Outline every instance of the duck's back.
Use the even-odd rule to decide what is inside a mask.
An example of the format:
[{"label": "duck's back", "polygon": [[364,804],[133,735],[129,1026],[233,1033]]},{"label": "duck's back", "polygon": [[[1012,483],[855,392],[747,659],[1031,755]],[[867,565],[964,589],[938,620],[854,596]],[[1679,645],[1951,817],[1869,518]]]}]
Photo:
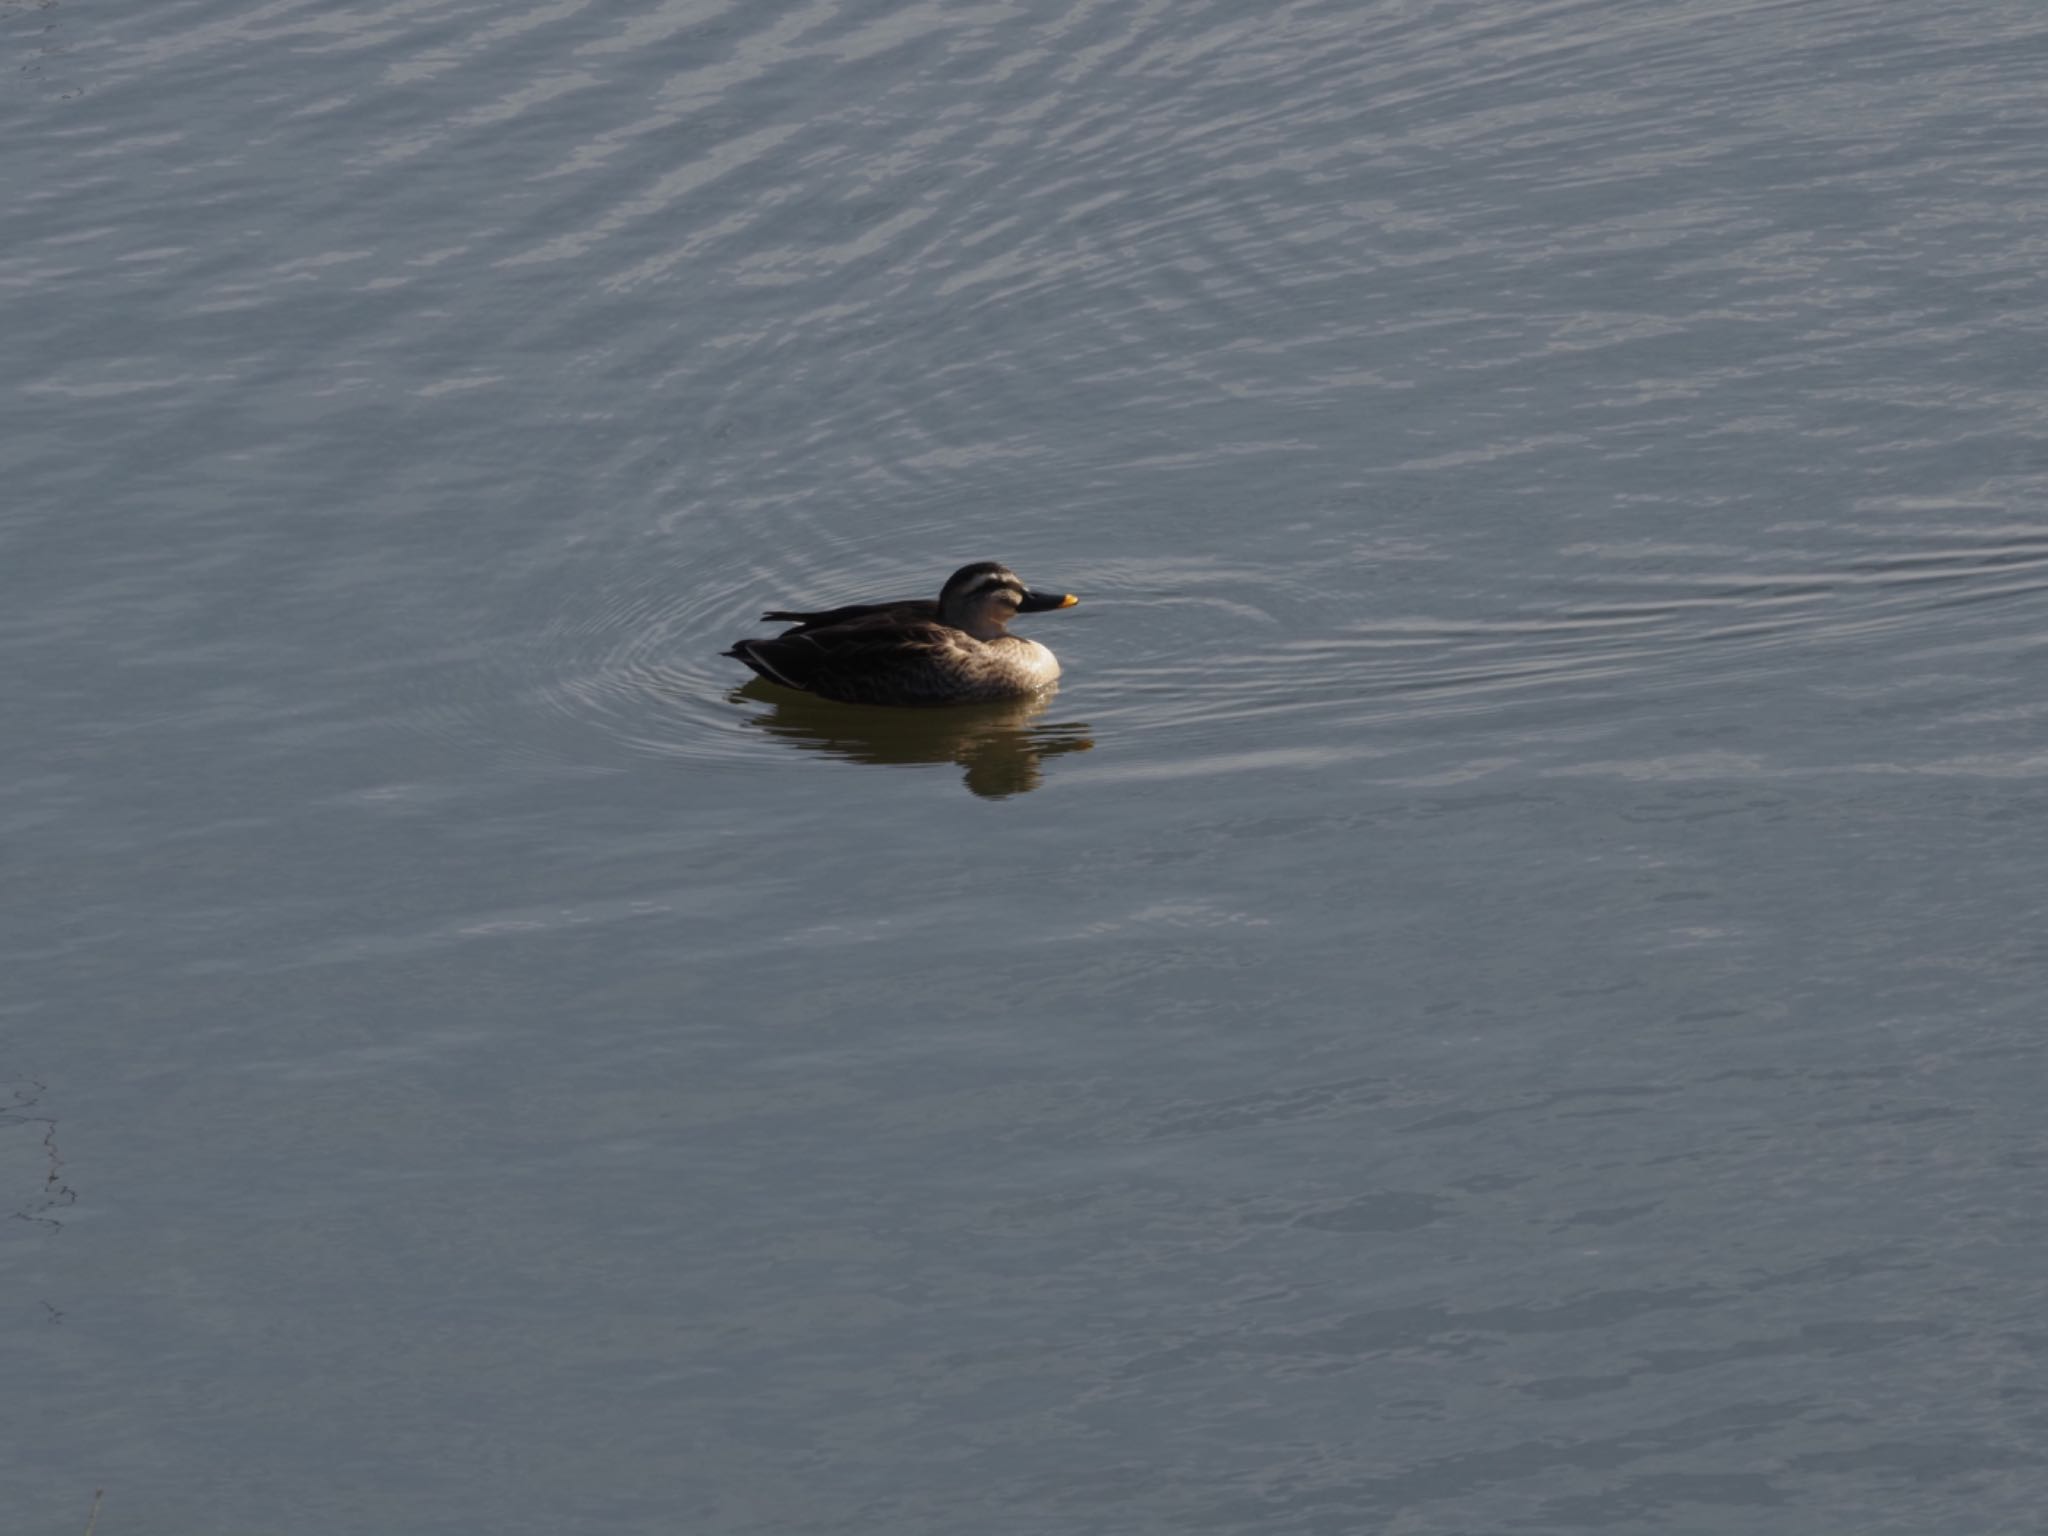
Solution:
[{"label": "duck's back", "polygon": [[818,611],[769,610],[762,615],[763,622],[778,622],[793,625],[784,635],[854,623],[882,620],[909,622],[936,621],[938,614],[938,603],[932,599],[904,599],[868,604],[854,604]]}]

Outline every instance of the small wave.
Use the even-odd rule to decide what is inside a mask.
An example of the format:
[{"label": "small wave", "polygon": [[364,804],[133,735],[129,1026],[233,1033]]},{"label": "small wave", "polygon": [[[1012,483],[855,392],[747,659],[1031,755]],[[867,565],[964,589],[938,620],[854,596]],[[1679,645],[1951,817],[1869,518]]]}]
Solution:
[{"label": "small wave", "polygon": [[1068,659],[1069,678],[1052,731],[1023,718],[934,732],[853,729],[842,706],[818,722],[777,707],[717,654],[735,637],[763,629],[757,614],[782,602],[828,604],[907,593],[934,571],[843,540],[791,541],[810,558],[771,561],[768,540],[684,571],[659,560],[603,581],[601,602],[561,618],[537,639],[529,682],[542,706],[596,742],[629,752],[713,763],[788,762],[791,741],[852,761],[963,764],[981,752],[987,784],[1035,784],[1041,758],[1102,740],[1116,750],[1090,774],[1153,775],[1177,763],[1257,770],[1374,755],[1388,737],[1429,722],[1525,726],[1525,707],[1648,701],[1745,672],[1797,668],[1821,646],[1896,642],[1962,606],[2037,597],[2048,585],[2048,529],[2013,529],[1960,540],[1953,530],[1846,540],[1833,556],[1775,550],[1772,569],[1749,569],[1689,551],[1690,569],[1673,570],[1669,551],[1570,551],[1572,562],[1528,577],[1550,600],[1498,616],[1342,616],[1371,597],[1371,572],[1304,565],[1260,566],[1194,558],[1114,558],[1047,573],[1082,590],[1084,607],[1041,631]]}]

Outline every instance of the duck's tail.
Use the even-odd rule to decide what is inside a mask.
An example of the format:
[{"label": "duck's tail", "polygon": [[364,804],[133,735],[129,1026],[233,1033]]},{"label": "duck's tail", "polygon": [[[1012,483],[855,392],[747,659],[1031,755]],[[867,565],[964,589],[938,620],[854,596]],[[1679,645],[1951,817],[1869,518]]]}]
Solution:
[{"label": "duck's tail", "polygon": [[785,687],[802,690],[805,685],[791,678],[778,668],[766,653],[770,642],[755,640],[739,640],[732,647],[720,654],[740,661],[761,677]]}]

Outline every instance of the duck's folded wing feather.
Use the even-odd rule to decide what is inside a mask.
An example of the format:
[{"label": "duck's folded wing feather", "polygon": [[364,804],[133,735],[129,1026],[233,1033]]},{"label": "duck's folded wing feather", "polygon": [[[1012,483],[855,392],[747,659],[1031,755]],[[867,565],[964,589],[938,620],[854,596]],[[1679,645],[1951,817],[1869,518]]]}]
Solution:
[{"label": "duck's folded wing feather", "polygon": [[946,702],[958,696],[960,674],[970,661],[966,650],[974,644],[959,632],[935,623],[871,619],[824,628],[792,630],[776,638],[738,641],[728,653],[772,682],[848,702]]},{"label": "duck's folded wing feather", "polygon": [[937,602],[931,599],[905,599],[878,603],[845,605],[834,609],[815,611],[771,610],[762,615],[763,622],[778,622],[794,625],[793,633],[879,619],[910,622],[931,620],[937,617]]}]

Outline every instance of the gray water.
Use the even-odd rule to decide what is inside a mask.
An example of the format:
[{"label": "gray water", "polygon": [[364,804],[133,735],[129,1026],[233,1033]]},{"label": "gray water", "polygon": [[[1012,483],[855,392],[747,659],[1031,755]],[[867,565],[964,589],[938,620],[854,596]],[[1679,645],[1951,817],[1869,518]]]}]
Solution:
[{"label": "gray water", "polygon": [[[0,752],[0,1505],[9,1531],[130,1533],[958,1533],[2025,1532],[2048,1500],[2048,1146],[2041,1115],[2048,828],[2048,19],[2033,0],[873,4],[0,0]],[[951,715],[840,710],[766,689],[717,653],[769,607],[917,593],[982,557],[1083,602],[1024,622],[1067,669],[1051,699]]]}]

